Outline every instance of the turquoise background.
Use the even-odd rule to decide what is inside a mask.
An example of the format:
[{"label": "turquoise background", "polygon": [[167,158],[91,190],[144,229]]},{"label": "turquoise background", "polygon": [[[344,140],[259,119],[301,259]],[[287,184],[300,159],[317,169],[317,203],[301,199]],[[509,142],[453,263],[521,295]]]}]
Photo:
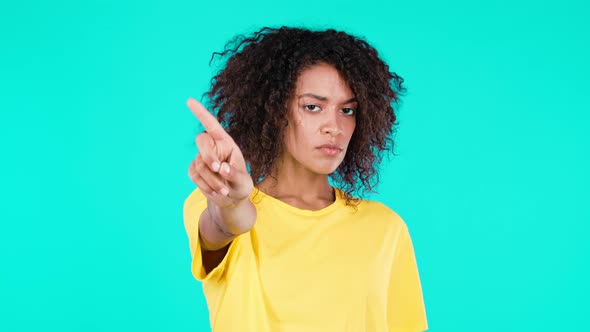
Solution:
[{"label": "turquoise background", "polygon": [[103,1],[3,2],[0,6],[0,133],[1,137],[0,286],[0,331],[208,331],[207,312],[200,285],[190,274],[190,255],[182,218],[182,201],[195,188],[187,176],[187,167],[197,150],[192,140],[200,128],[184,102],[205,92],[215,68],[208,65],[209,57],[236,34],[250,32],[264,25],[301,25],[314,28],[333,27],[363,36],[377,47],[391,67],[406,79],[408,92],[400,112],[397,156],[383,163],[379,199],[398,212],[407,222],[415,245],[431,331],[550,331],[583,330],[588,316],[589,192],[589,135],[585,129],[590,121],[589,7],[585,1],[334,1],[264,2],[216,1],[206,4],[195,1]]}]

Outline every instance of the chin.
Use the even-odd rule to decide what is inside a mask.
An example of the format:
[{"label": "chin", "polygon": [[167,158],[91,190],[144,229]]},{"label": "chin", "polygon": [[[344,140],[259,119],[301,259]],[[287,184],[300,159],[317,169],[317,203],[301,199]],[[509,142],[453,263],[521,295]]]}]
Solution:
[{"label": "chin", "polygon": [[311,170],[315,173],[323,175],[329,175],[335,172],[339,166],[340,162],[336,164],[325,165],[327,164],[319,165],[315,165],[315,167],[310,167]]},{"label": "chin", "polygon": [[318,171],[314,172],[321,175],[325,175],[328,176],[335,172],[336,168],[332,169],[328,169],[330,170],[325,169]]}]

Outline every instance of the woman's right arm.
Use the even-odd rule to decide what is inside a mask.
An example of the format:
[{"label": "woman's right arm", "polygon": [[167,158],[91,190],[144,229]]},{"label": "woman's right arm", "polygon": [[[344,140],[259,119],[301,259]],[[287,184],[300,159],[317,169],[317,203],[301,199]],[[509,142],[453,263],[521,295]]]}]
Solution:
[{"label": "woman's right arm", "polygon": [[199,134],[196,138],[196,143],[199,149],[199,153],[189,166],[189,176],[207,198],[207,208],[201,213],[199,221],[199,238],[205,271],[209,272],[222,261],[227,251],[228,245],[236,237],[249,231],[254,226],[256,219],[256,208],[250,200],[250,195],[253,189],[253,181],[247,170],[245,161],[239,147],[225,131],[214,116],[207,111],[201,104],[192,98],[186,103],[205,128],[206,132]]},{"label": "woman's right arm", "polygon": [[218,266],[224,258],[230,243],[239,235],[247,232],[254,226],[256,218],[256,210],[254,205],[248,198],[234,206],[221,208],[208,199],[208,207],[203,212],[200,217],[199,224],[199,238],[201,246],[201,252],[204,269],[208,273]]}]

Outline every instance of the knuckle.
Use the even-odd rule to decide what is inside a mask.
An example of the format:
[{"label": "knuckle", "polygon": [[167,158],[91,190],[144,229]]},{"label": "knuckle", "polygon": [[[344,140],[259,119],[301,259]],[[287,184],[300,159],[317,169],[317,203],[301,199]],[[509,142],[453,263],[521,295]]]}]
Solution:
[{"label": "knuckle", "polygon": [[199,154],[198,162],[202,162],[200,163],[206,162],[210,162],[208,161],[212,158],[211,157],[209,150],[206,148],[204,149],[200,149]]},{"label": "knuckle", "polygon": [[202,132],[198,134],[197,133],[196,139],[197,141],[201,140],[206,136],[208,135],[206,131],[204,131]]},{"label": "knuckle", "polygon": [[211,137],[210,136],[207,132],[204,132],[197,135],[195,141],[197,145],[200,149],[201,148],[205,147],[211,144],[208,143],[211,141]]},{"label": "knuckle", "polygon": [[196,163],[194,167],[194,170],[199,173],[201,173],[202,169],[202,163]]},{"label": "knuckle", "polygon": [[203,172],[205,169],[205,165],[202,159],[198,159],[200,160],[196,160],[194,169],[199,173],[203,173]]}]

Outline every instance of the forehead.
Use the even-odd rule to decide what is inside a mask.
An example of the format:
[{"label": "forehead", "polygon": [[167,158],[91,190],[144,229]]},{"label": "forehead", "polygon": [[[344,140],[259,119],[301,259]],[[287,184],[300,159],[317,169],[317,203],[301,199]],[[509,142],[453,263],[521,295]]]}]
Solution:
[{"label": "forehead", "polygon": [[342,76],[335,67],[327,64],[317,64],[304,69],[300,74],[297,80],[295,90],[297,96],[307,93],[312,93],[316,95],[327,97],[329,99],[341,99],[346,100],[353,97],[352,91]]}]

